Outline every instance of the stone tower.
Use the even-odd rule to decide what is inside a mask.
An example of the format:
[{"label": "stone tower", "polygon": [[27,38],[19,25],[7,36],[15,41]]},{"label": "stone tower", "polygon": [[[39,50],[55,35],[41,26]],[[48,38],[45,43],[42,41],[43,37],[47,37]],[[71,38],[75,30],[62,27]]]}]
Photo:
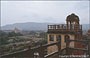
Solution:
[{"label": "stone tower", "polygon": [[[77,40],[82,40],[82,25],[80,25],[79,21],[80,21],[78,16],[73,13],[72,14],[67,16],[66,19],[66,24],[60,24],[48,25],[48,29],[47,33],[49,34],[47,34],[48,38],[47,36],[48,40],[48,44],[54,42],[60,41],[61,43],[61,49],[64,49],[66,46],[66,39]],[[82,47],[80,43],[75,42],[71,42],[69,45],[69,47],[76,48],[81,48]],[[48,47],[48,53],[50,53],[58,50],[56,46],[50,46],[52,47]]]}]

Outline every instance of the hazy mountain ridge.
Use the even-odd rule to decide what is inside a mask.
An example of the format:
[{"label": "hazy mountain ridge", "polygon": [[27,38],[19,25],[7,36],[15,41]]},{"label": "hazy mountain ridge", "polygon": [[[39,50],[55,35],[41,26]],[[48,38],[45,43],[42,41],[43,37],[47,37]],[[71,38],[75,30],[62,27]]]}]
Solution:
[{"label": "hazy mountain ridge", "polygon": [[82,28],[83,30],[87,30],[90,29],[89,24],[82,24]]},{"label": "hazy mountain ridge", "polygon": [[[43,31],[46,31],[47,30],[47,27],[49,24],[56,24],[56,23],[36,23],[36,22],[27,22],[27,23],[15,23],[15,24],[9,24],[9,25],[6,25],[1,27],[2,28],[2,30],[13,30],[15,27],[21,30],[30,30],[31,31],[31,30],[43,30]],[[82,24],[83,25],[83,27],[82,26],[83,30],[88,30],[89,29],[89,24]],[[58,24],[58,23],[57,23]]]},{"label": "hazy mountain ridge", "polygon": [[47,25],[49,24],[53,24],[51,23],[38,23],[32,22],[28,22],[26,23],[18,23],[6,25],[1,27],[2,30],[13,30],[15,27],[21,30],[47,30]]}]

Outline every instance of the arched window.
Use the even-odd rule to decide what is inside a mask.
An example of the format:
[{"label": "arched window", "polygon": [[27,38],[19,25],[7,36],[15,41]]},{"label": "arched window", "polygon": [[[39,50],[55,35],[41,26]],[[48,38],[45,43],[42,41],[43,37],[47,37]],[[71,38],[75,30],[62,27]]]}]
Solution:
[{"label": "arched window", "polygon": [[57,41],[61,41],[61,35],[57,35],[56,38]]},{"label": "arched window", "polygon": [[64,39],[65,41],[65,42],[70,39],[70,36],[69,35],[65,35]]},{"label": "arched window", "polygon": [[54,35],[49,35],[50,41],[54,41]]}]

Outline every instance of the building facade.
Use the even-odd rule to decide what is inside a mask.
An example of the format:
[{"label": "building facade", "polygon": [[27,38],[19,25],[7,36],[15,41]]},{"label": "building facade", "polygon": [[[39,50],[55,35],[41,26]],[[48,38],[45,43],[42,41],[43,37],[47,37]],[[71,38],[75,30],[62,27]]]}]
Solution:
[{"label": "building facade", "polygon": [[[66,46],[66,41],[67,39],[74,40],[82,40],[82,25],[80,25],[79,21],[80,21],[78,16],[73,13],[72,14],[67,16],[66,19],[66,24],[58,24],[52,25],[48,25],[48,29],[47,34],[48,32],[47,36],[48,40],[47,39],[48,43],[48,44],[54,42],[60,41],[61,45],[61,49],[64,49]],[[76,48],[82,48],[82,47],[81,43],[75,42],[71,42],[69,45],[69,47]],[[52,47],[48,47],[48,54],[58,50],[57,47],[58,46],[50,46]],[[80,52],[77,53],[77,51],[74,51],[74,53],[80,54]]]}]

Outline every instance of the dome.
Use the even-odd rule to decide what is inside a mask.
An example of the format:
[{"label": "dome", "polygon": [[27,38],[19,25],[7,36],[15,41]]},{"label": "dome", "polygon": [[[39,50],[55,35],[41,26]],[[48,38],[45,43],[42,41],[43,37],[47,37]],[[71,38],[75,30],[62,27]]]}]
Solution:
[{"label": "dome", "polygon": [[67,16],[66,21],[79,21],[79,17],[73,13],[72,14]]}]

